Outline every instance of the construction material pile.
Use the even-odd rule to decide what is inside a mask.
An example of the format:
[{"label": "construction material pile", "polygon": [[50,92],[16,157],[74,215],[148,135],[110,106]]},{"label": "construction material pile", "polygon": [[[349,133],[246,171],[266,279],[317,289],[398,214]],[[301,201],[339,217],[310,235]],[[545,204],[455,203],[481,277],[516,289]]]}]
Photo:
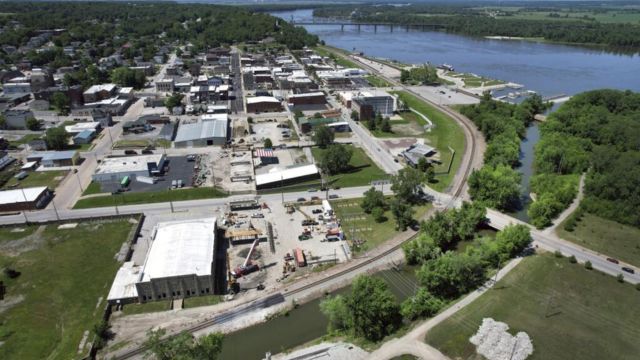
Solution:
[{"label": "construction material pile", "polygon": [[470,342],[476,346],[476,352],[482,355],[489,360],[524,360],[533,353],[533,347],[530,337],[524,332],[520,332],[513,336],[508,332],[509,326],[505,323],[496,321],[491,318],[485,318],[475,335],[470,338]]}]

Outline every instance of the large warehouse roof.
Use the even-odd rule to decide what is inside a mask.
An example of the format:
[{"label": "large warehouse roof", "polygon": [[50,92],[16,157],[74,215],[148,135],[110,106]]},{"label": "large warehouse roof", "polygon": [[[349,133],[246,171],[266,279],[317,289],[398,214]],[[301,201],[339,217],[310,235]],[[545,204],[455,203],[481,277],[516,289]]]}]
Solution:
[{"label": "large warehouse roof", "polygon": [[297,178],[311,175],[316,174],[319,172],[317,167],[314,163],[309,165],[300,166],[282,170],[278,170],[264,174],[260,174],[256,175],[256,185],[258,186]]},{"label": "large warehouse roof", "polygon": [[95,172],[95,174],[110,174],[126,172],[130,173],[150,170],[148,164],[151,163],[159,167],[165,155],[163,154],[154,154],[150,155],[144,155],[125,157],[106,158],[102,160]]},{"label": "large warehouse roof", "polygon": [[0,204],[9,204],[27,202],[32,202],[36,200],[48,187],[42,186],[44,187],[35,187],[29,188],[0,191]]},{"label": "large warehouse roof", "polygon": [[255,97],[250,97],[246,98],[246,100],[247,104],[262,103],[280,103],[280,101],[274,97],[268,96],[259,96]]},{"label": "large warehouse roof", "polygon": [[194,274],[198,276],[211,275],[214,252],[216,218],[201,219],[158,223],[156,229],[156,233],[145,262],[141,281],[145,282],[153,279]]},{"label": "large warehouse roof", "polygon": [[[211,120],[199,121],[195,123],[185,124],[180,125],[174,142],[180,142],[214,138],[214,137],[221,138],[227,138],[227,125],[228,121],[226,120]],[[226,118],[226,114],[224,114]]]}]

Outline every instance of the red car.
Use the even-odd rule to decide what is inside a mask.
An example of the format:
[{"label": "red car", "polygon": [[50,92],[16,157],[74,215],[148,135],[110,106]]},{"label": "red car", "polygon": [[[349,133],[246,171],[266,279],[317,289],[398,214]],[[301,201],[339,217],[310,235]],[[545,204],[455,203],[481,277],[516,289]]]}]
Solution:
[{"label": "red car", "polygon": [[620,262],[616,259],[612,258],[607,258],[606,260],[615,264],[617,264]]}]

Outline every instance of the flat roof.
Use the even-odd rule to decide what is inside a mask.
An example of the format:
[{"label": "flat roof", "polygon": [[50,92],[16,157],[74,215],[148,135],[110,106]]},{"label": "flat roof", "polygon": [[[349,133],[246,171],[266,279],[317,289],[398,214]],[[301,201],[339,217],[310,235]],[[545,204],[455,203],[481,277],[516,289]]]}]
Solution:
[{"label": "flat roof", "polygon": [[147,255],[140,280],[146,282],[152,279],[194,274],[198,276],[211,275],[215,241],[216,217],[191,220],[166,222],[157,223],[155,230],[155,235]]},{"label": "flat roof", "polygon": [[[218,119],[199,121],[195,123],[185,124],[180,124],[174,142],[180,142],[189,141],[212,138],[215,137],[227,137],[227,123],[226,114],[220,114],[221,115],[225,115],[225,120]],[[208,114],[211,115],[217,115],[219,114]]]},{"label": "flat roof", "polygon": [[133,261],[129,261],[124,263],[118,270],[115,277],[107,297],[108,301],[123,299],[135,298],[138,297],[137,289],[135,285],[140,277],[140,267],[135,265]]},{"label": "flat roof", "polygon": [[289,98],[303,98],[308,97],[323,96],[324,98],[325,94],[322,92],[318,91],[318,92],[305,93],[297,94],[290,95]]},{"label": "flat roof", "polygon": [[319,171],[315,164],[305,165],[282,170],[276,168],[269,172],[264,174],[259,174],[255,176],[257,186],[266,184],[273,183],[280,181],[288,180],[310,175],[317,174]]},{"label": "flat roof", "polygon": [[78,153],[74,150],[68,150],[66,151],[52,151],[34,152],[27,156],[28,159],[39,158],[43,161],[63,160],[72,159]]},{"label": "flat roof", "polygon": [[41,187],[33,187],[29,188],[19,189],[0,191],[0,204],[10,204],[27,202],[31,202],[36,200],[47,188],[45,185]]},{"label": "flat roof", "polygon": [[280,103],[280,101],[274,97],[268,96],[258,96],[254,97],[250,97],[246,98],[247,105],[248,104],[259,103],[263,102],[276,103]]},{"label": "flat roof", "polygon": [[100,126],[100,122],[80,122],[82,123],[77,123],[73,125],[71,125],[65,126],[65,130],[69,133],[77,133],[82,132],[86,130],[93,130],[93,131]]},{"label": "flat roof", "polygon": [[135,172],[148,170],[148,163],[154,163],[159,166],[165,155],[163,154],[151,154],[149,155],[143,155],[126,157],[106,158],[102,160],[95,172],[95,174],[108,174],[126,172]]},{"label": "flat roof", "polygon": [[90,94],[102,91],[106,91],[110,92],[114,90],[117,86],[114,84],[97,84],[99,85],[94,85],[92,86],[83,93],[86,94]]}]

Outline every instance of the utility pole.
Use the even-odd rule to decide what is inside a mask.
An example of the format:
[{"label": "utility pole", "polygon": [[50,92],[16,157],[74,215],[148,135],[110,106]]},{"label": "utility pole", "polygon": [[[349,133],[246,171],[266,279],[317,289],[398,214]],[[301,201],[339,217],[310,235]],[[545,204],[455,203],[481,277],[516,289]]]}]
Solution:
[{"label": "utility pole", "polygon": [[56,207],[54,199],[52,199],[52,201],[51,201],[53,206],[56,217],[58,221],[60,221],[60,217]]},{"label": "utility pole", "polygon": [[75,175],[76,173],[76,176],[79,186],[81,190],[81,192],[84,192],[84,190],[81,183],[78,173],[76,171]]},{"label": "utility pole", "polygon": [[[25,194],[24,189],[25,188],[21,187],[21,191],[26,205],[27,201],[26,195]],[[29,222],[29,221],[26,214],[26,210],[27,209],[23,210],[23,215],[25,219],[26,224],[30,223]]]}]

